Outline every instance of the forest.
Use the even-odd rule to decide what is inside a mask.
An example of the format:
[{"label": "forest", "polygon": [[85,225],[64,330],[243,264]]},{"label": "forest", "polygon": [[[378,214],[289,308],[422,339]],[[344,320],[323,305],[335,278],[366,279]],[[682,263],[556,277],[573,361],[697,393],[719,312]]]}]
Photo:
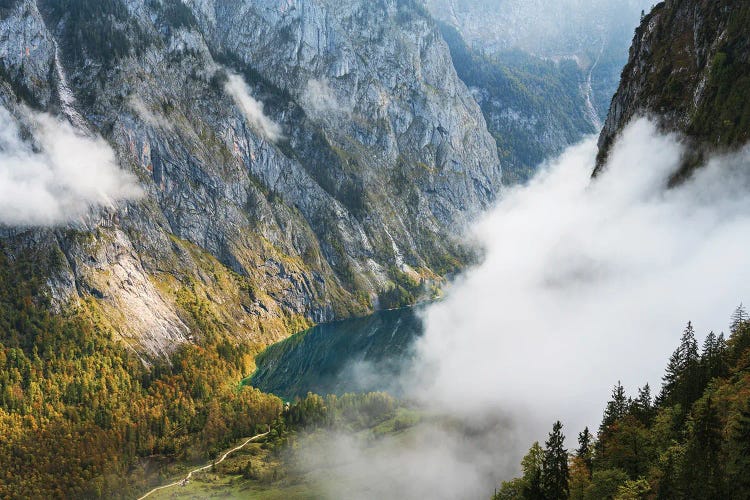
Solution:
[{"label": "forest", "polygon": [[729,336],[709,332],[700,348],[692,323],[688,323],[667,366],[660,391],[654,397],[647,383],[633,396],[628,396],[624,387],[618,382],[605,408],[601,424],[595,436],[587,428],[578,434],[577,443],[566,445],[561,422],[556,422],[544,447],[535,442],[521,463],[522,476],[503,483],[494,496],[494,500],[517,499],[549,500],[568,499],[750,499],[750,319],[741,305],[732,316]]},{"label": "forest", "polygon": [[55,266],[54,254],[45,260],[20,253],[12,255],[0,247],[0,329],[0,447],[3,462],[0,471],[0,498],[131,498],[151,484],[160,483],[165,467],[177,461],[192,463],[211,458],[233,441],[263,431],[282,413],[282,402],[278,398],[240,384],[245,358],[251,355],[247,346],[233,344],[205,328],[198,345],[182,345],[169,360],[147,366],[121,341],[101,325],[91,310],[82,306],[71,312],[55,315],[51,309],[42,271]]}]

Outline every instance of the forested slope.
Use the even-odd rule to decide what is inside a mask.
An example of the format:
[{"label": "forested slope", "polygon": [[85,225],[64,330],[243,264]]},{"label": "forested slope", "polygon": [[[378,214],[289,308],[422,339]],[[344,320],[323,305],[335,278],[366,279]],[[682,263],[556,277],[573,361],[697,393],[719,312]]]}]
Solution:
[{"label": "forested slope", "polygon": [[688,323],[667,366],[661,389],[655,397],[647,383],[630,397],[621,384],[617,384],[605,409],[601,424],[595,436],[585,428],[578,436],[578,443],[568,441],[567,450],[558,441],[563,437],[561,429],[555,428],[545,449],[535,444],[522,462],[523,476],[503,484],[495,499],[523,498],[620,499],[650,498],[667,499],[747,499],[750,495],[750,322],[744,309],[740,306],[732,316],[729,337],[709,331],[700,347],[692,324]]}]

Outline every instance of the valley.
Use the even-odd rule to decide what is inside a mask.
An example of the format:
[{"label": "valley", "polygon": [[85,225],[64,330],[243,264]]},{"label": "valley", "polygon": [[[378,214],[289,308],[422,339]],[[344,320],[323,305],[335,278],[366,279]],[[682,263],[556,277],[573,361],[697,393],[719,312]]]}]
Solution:
[{"label": "valley", "polygon": [[235,498],[579,500],[745,500],[750,494],[750,318],[740,302],[748,300],[750,225],[750,5],[734,0],[560,0],[0,0],[0,499]]}]

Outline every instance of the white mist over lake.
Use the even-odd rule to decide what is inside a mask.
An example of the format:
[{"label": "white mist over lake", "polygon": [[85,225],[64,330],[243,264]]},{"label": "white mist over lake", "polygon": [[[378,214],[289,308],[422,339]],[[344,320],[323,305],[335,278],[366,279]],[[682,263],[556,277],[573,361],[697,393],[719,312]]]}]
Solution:
[{"label": "white mist over lake", "polygon": [[424,335],[417,343],[417,361],[401,382],[410,397],[419,400],[429,412],[461,425],[421,424],[406,442],[389,437],[375,447],[366,442],[359,447],[346,435],[308,449],[308,463],[328,457],[346,457],[345,473],[331,482],[330,497],[338,498],[357,491],[359,498],[488,498],[500,481],[517,474],[520,459],[534,440],[544,441],[555,420],[563,421],[567,448],[575,449],[577,434],[587,425],[595,431],[612,388],[620,379],[631,394],[648,381],[657,393],[664,368],[687,322],[692,320],[701,338],[710,330],[725,330],[731,310],[747,296],[750,271],[746,250],[750,242],[749,152],[712,160],[685,184],[667,190],[668,178],[679,168],[683,148],[678,137],[661,135],[650,121],[642,118],[628,127],[612,151],[605,173],[591,181],[597,148],[593,138],[571,148],[544,168],[530,184],[512,189],[466,236],[477,240],[485,251],[483,263],[468,271],[448,289],[445,299],[426,309]]},{"label": "white mist over lake", "polygon": [[427,310],[425,335],[418,343],[417,385],[413,386],[415,396],[450,413],[471,413],[493,409],[513,415],[521,434],[539,440],[557,418],[567,425],[571,443],[586,424],[595,430],[612,387],[619,379],[633,393],[648,381],[657,393],[667,360],[688,320],[692,320],[700,336],[726,328],[731,311],[747,296],[750,270],[746,249],[750,243],[750,201],[746,171],[750,153],[716,159],[679,188],[665,189],[669,178],[679,167],[683,148],[677,137],[660,135],[652,123],[642,118],[629,126],[615,146],[604,174],[592,181],[596,146],[593,138],[570,149],[544,169],[528,186],[513,189],[472,231],[487,253],[482,264],[464,275],[448,292],[446,299]]}]

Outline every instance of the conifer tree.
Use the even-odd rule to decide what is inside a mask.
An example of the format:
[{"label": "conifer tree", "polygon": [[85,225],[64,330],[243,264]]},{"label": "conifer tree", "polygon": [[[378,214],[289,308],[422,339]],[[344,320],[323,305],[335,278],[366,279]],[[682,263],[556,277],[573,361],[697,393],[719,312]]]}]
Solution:
[{"label": "conifer tree", "polygon": [[583,432],[579,433],[578,440],[579,446],[576,452],[576,456],[580,458],[587,467],[589,471],[589,477],[591,475],[593,464],[593,448],[592,437],[588,428],[586,426]]},{"label": "conifer tree", "polygon": [[681,497],[679,488],[677,484],[677,478],[678,468],[677,463],[679,458],[673,450],[668,450],[665,461],[661,468],[662,473],[659,482],[657,494],[657,500],[673,500]]},{"label": "conifer tree", "polygon": [[745,353],[750,347],[750,320],[747,313],[741,304],[735,311],[731,318],[730,335],[728,343],[728,358],[731,358],[731,362],[736,362],[743,357]]},{"label": "conifer tree", "polygon": [[745,500],[750,499],[750,401],[749,399],[744,408],[740,410],[739,415],[737,419],[732,426],[728,444],[729,452],[727,471],[728,480],[733,494],[732,498],[736,498]]},{"label": "conifer tree", "polygon": [[532,446],[527,454],[522,461],[523,481],[522,492],[522,497],[527,500],[543,500],[545,499],[542,487],[542,473],[544,457],[544,451],[537,441]]},{"label": "conifer tree", "polygon": [[567,451],[564,447],[564,436],[562,433],[562,424],[558,421],[553,425],[553,429],[549,436],[544,453],[542,468],[542,488],[545,498],[549,500],[566,500],[569,496],[569,480],[568,457]]},{"label": "conifer tree", "polygon": [[742,303],[735,309],[730,319],[730,333],[735,334],[740,328],[742,326],[750,320],[750,317],[744,307]]},{"label": "conifer tree", "polygon": [[678,403],[687,409],[699,396],[702,391],[700,365],[700,360],[694,329],[691,322],[689,322],[681,338],[680,344],[671,357],[664,377],[662,391],[658,400],[662,404],[672,405]]},{"label": "conifer tree", "polygon": [[722,444],[722,427],[718,412],[710,396],[703,404],[697,403],[694,412],[692,426],[686,449],[682,480],[683,486],[683,491],[689,492],[694,498],[709,499],[720,499],[725,498],[725,490],[721,465],[720,455]]},{"label": "conifer tree", "polygon": [[629,402],[622,384],[618,381],[617,385],[613,388],[612,399],[607,403],[599,432],[600,435],[605,432],[614,423],[626,415],[629,406]]},{"label": "conifer tree", "polygon": [[643,388],[639,388],[638,395],[631,405],[631,412],[633,416],[646,426],[650,425],[651,422],[655,415],[655,410],[652,399],[650,385],[647,383]]},{"label": "conifer tree", "polygon": [[717,337],[712,330],[707,337],[703,345],[701,361],[703,376],[704,387],[714,378],[726,376],[728,371],[726,356],[727,345],[723,333]]}]

